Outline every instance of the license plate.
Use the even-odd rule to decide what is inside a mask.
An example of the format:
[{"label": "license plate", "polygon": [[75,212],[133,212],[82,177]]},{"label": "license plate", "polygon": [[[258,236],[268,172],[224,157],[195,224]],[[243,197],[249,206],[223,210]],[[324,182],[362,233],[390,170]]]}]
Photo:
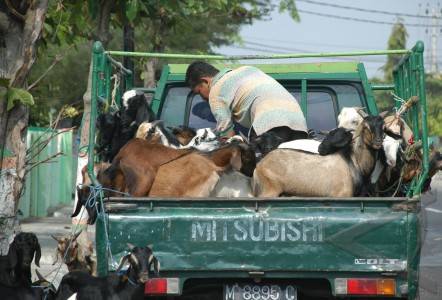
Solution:
[{"label": "license plate", "polygon": [[230,285],[224,285],[224,295],[223,300],[297,300],[297,290],[295,286],[291,285],[270,285],[240,284],[234,284]]}]

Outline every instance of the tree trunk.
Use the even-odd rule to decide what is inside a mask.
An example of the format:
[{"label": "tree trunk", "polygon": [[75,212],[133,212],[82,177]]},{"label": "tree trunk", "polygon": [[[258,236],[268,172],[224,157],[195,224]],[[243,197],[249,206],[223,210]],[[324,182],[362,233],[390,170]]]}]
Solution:
[{"label": "tree trunk", "polygon": [[12,109],[8,111],[5,93],[7,86],[21,88],[25,87],[26,79],[35,60],[36,43],[40,36],[48,6],[48,0],[38,0],[32,1],[23,0],[19,1],[10,1],[0,4],[0,57],[0,62],[0,78],[1,82],[0,91],[0,117],[0,219],[0,254],[5,255],[12,240],[19,227],[16,215],[18,204],[24,185],[26,146],[26,131],[28,123],[29,111],[28,107],[20,103],[16,103]]},{"label": "tree trunk", "polygon": [[[151,24],[154,28],[153,32],[154,32],[152,39],[155,42],[152,48],[153,52],[163,52],[165,48],[164,42],[162,36],[166,35],[168,30],[165,19],[161,17],[157,24]],[[159,67],[160,62],[158,58],[151,58],[143,65],[144,81],[144,86],[150,88],[154,88],[156,85],[156,71]],[[158,9],[161,11],[161,8]]]},{"label": "tree trunk", "polygon": [[112,36],[110,32],[110,26],[111,12],[115,5],[115,0],[100,0],[99,3],[100,7],[99,8],[99,13],[96,28],[93,35],[94,40],[98,40],[102,42],[105,48],[110,40],[111,40]]},{"label": "tree trunk", "polygon": [[[85,92],[83,96],[84,108],[80,138],[79,150],[77,161],[77,169],[76,186],[82,183],[82,178],[81,169],[88,164],[87,150],[86,147],[89,143],[89,129],[91,109],[92,71],[92,60],[91,60],[88,78],[87,90]],[[105,48],[111,38],[110,29],[110,22],[112,9],[116,1],[112,0],[100,0],[100,10],[98,19],[96,29],[93,35],[94,40],[98,40],[101,41]],[[88,214],[84,206],[77,217],[71,219],[72,226],[78,230],[83,231],[77,239],[80,248],[83,249],[83,255],[92,255],[88,252],[90,241],[88,233],[88,224],[87,226]],[[75,192],[74,209],[78,200],[78,196]]]},{"label": "tree trunk", "polygon": [[156,81],[155,74],[159,63],[159,59],[157,58],[151,58],[147,60],[147,62],[143,64],[144,80],[144,86],[150,88],[154,88],[156,85]]}]

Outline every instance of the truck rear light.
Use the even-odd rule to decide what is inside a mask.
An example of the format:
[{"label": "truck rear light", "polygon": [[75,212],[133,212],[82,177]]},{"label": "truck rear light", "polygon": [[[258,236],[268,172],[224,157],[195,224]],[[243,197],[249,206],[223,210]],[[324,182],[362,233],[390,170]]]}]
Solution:
[{"label": "truck rear light", "polygon": [[396,293],[396,283],[394,279],[372,278],[335,278],[335,293],[338,295],[381,295],[394,296]]},{"label": "truck rear light", "polygon": [[145,288],[144,293],[147,295],[160,295],[175,294],[179,294],[179,279],[177,278],[152,278],[154,279],[149,279],[145,284]]}]

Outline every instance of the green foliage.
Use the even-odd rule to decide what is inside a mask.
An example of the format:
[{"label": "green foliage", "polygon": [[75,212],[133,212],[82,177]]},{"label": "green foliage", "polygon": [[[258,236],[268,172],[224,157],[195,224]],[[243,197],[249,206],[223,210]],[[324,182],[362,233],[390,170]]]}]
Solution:
[{"label": "green foliage", "polygon": [[[255,20],[262,20],[268,18],[273,10],[287,11],[295,20],[299,20],[294,0],[283,0],[277,5],[271,0],[210,0],[204,1],[190,0],[186,1],[166,0],[90,0],[86,1],[68,0],[49,1],[49,8],[46,16],[42,38],[43,47],[39,48],[38,58],[33,68],[29,82],[33,82],[46,71],[54,59],[55,55],[66,54],[62,61],[53,68],[49,74],[32,91],[37,105],[31,107],[30,124],[41,126],[47,125],[51,117],[51,112],[59,111],[64,105],[75,103],[82,105],[82,95],[86,89],[90,52],[90,44],[102,13],[101,9],[105,3],[113,2],[110,19],[110,32],[113,37],[107,47],[111,49],[122,49],[122,26],[126,20],[135,27],[135,46],[137,51],[162,51],[194,53],[213,53],[212,48],[240,41],[238,33],[241,25],[250,24]],[[136,67],[136,80],[142,77],[142,67],[139,63]],[[69,45],[75,45],[73,49]]]},{"label": "green foliage", "polygon": [[442,136],[442,83],[441,78],[431,76],[427,76],[426,80],[427,100],[427,109],[429,134],[432,135]]},{"label": "green foliage", "polygon": [[22,103],[23,104],[31,106],[34,105],[34,100],[32,94],[25,90],[20,88],[17,88],[9,87],[7,93],[7,99],[8,103],[7,104],[7,111],[11,110],[14,106],[15,102],[18,101]]},{"label": "green foliage", "polygon": [[92,25],[91,19],[88,18],[88,7],[83,1],[65,0],[59,0],[55,1],[49,1],[49,5],[45,20],[42,36],[42,42],[44,46],[43,51],[50,45],[56,44],[57,45],[70,45],[84,42],[91,37]]},{"label": "green foliage", "polygon": [[[388,42],[388,50],[405,49],[406,47],[406,43],[408,35],[407,31],[401,19],[398,19],[396,23],[393,27]],[[386,63],[383,67],[384,74],[386,81],[391,81],[393,77],[392,76],[392,71],[394,66],[398,64],[401,57],[397,55],[389,55]]]},{"label": "green foliage", "polygon": [[51,118],[55,117],[55,113],[60,110],[63,106],[69,104],[78,107],[82,107],[82,98],[87,86],[87,76],[89,68],[91,45],[90,43],[77,44],[77,47],[70,47],[66,45],[61,46],[53,45],[48,46],[44,52],[42,51],[33,67],[30,77],[29,82],[34,82],[42,73],[46,71],[53,61],[55,56],[59,54],[64,54],[64,57],[32,91],[36,104],[31,108],[30,119],[30,124],[36,126],[47,126]]}]

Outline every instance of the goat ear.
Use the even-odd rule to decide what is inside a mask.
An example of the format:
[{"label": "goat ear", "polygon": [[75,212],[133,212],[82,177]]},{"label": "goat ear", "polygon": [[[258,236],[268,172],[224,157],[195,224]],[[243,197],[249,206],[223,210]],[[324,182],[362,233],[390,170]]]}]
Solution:
[{"label": "goat ear", "polygon": [[359,115],[364,118],[368,116],[369,115],[365,112],[363,107],[357,107],[356,110]]},{"label": "goat ear", "polygon": [[167,127],[170,131],[171,129],[172,134],[176,134],[174,135],[181,133],[183,131],[182,128],[178,127],[167,126],[169,127]]},{"label": "goat ear", "polygon": [[124,265],[127,261],[129,257],[130,254],[127,255],[121,258],[119,265],[116,270],[116,272],[119,272]]},{"label": "goat ear", "polygon": [[153,250],[153,244],[148,244],[147,247],[152,250]]},{"label": "goat ear", "polygon": [[233,151],[230,161],[230,163],[234,170],[239,171],[240,171],[242,167],[242,162],[241,151],[238,147],[235,151]]},{"label": "goat ear", "polygon": [[39,267],[40,267],[39,262],[40,262],[41,254],[41,248],[39,243],[36,237],[35,242],[35,256],[34,260],[36,265]]},{"label": "goat ear", "polygon": [[17,249],[14,243],[14,241],[10,246],[8,252],[8,258],[12,269],[16,269],[15,268],[18,263],[18,258]]},{"label": "goat ear", "polygon": [[71,218],[76,217],[80,212],[83,205],[81,202],[82,199],[80,197],[81,193],[81,189],[78,187],[76,188],[77,194],[77,201],[75,209],[71,216]]},{"label": "goat ear", "polygon": [[129,243],[127,243],[127,246],[130,250],[131,252],[135,247],[133,244]]}]

